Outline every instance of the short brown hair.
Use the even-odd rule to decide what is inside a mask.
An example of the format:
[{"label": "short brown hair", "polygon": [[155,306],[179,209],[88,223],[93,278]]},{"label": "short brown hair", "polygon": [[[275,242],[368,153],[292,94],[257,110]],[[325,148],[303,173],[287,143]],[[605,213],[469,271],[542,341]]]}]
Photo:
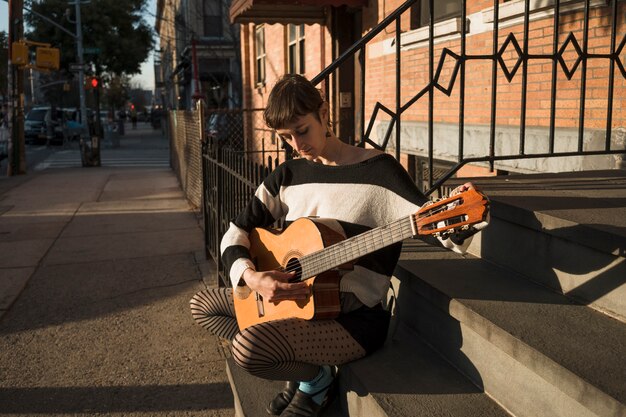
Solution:
[{"label": "short brown hair", "polygon": [[279,129],[284,127],[297,117],[304,116],[312,112],[318,120],[320,120],[318,111],[324,100],[322,93],[308,80],[303,76],[296,74],[286,74],[279,79],[271,91],[269,96],[267,105],[264,111],[264,119],[267,125],[273,129]]}]

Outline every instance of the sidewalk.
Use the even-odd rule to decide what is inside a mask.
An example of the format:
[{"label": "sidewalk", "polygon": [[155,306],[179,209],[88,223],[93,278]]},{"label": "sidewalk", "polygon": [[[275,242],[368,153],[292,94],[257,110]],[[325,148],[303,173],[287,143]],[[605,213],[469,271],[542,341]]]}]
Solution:
[{"label": "sidewalk", "polygon": [[[204,260],[203,235],[198,217],[185,200],[174,173],[168,168],[105,167],[48,169],[23,176],[0,179],[0,415],[15,415],[200,416],[234,416],[233,400],[225,370],[224,351],[220,341],[193,323],[188,308],[188,299],[212,280],[211,262]],[[144,143],[150,142],[148,130],[133,132],[129,129],[126,133]]]}]

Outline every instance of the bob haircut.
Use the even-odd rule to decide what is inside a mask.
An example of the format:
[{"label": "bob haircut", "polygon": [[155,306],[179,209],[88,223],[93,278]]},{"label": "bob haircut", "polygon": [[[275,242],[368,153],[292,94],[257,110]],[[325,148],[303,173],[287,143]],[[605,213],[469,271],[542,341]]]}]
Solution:
[{"label": "bob haircut", "polygon": [[286,74],[281,77],[270,92],[267,105],[263,114],[266,124],[273,129],[279,129],[283,128],[298,117],[313,113],[317,120],[320,121],[320,117],[318,111],[324,101],[322,94],[311,82],[301,75],[295,74]]}]

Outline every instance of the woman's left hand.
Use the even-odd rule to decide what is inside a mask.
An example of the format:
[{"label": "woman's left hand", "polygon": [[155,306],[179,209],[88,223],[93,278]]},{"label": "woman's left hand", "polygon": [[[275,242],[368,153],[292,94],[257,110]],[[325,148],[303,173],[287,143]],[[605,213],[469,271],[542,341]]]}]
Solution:
[{"label": "woman's left hand", "polygon": [[475,187],[471,182],[467,182],[463,184],[459,186],[458,186],[454,189],[453,189],[449,196],[453,196],[459,194],[463,192],[471,189],[475,189]]}]

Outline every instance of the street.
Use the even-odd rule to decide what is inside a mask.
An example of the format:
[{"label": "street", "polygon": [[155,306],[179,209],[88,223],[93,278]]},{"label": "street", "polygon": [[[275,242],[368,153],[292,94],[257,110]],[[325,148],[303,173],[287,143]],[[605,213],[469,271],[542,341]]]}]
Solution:
[{"label": "street", "polygon": [[[120,147],[114,147],[110,140],[102,140],[101,145],[101,158],[103,166],[126,167],[132,166],[155,167],[169,167],[169,145],[159,129],[155,130],[147,123],[139,123],[134,131],[128,123],[126,134],[120,137]],[[39,171],[48,168],[69,168],[82,166],[78,142],[74,141],[65,145],[36,145],[26,144],[25,151],[26,156],[27,174]],[[0,161],[0,178],[7,175],[8,157]]]},{"label": "street", "polygon": [[[60,150],[61,147],[57,146],[52,146],[48,147],[44,145],[29,145],[27,144],[25,148],[27,172],[32,172],[37,165],[49,157],[56,152]],[[7,175],[8,158],[5,158],[0,161],[0,177]]]}]

